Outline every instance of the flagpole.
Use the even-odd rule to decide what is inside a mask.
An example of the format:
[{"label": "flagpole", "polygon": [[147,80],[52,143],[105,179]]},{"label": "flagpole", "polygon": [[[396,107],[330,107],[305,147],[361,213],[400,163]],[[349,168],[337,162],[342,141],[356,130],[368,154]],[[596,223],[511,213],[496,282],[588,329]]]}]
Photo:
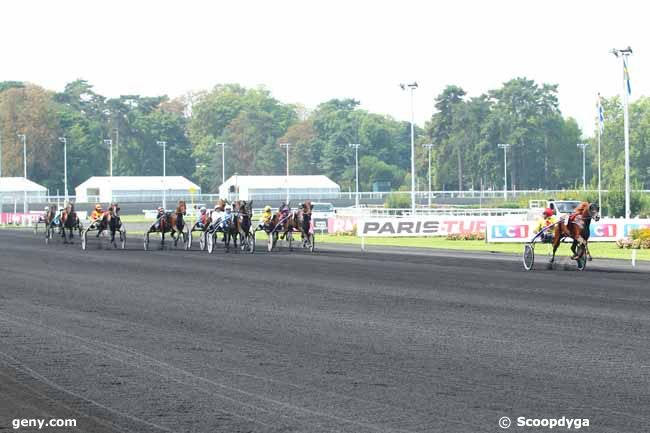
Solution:
[{"label": "flagpole", "polygon": [[629,219],[631,215],[630,210],[630,178],[629,155],[629,114],[628,112],[629,98],[631,91],[627,60],[632,51],[631,47],[628,47],[624,49],[614,49],[611,51],[617,58],[620,56],[623,67],[623,92],[624,126],[625,159],[625,218]]},{"label": "flagpole", "polygon": [[600,116],[599,112],[599,120],[597,130],[598,130],[597,134],[598,156],[598,205],[601,210],[602,208],[602,198],[601,175],[601,133]]},{"label": "flagpole", "polygon": [[598,103],[597,104],[598,111],[597,122],[597,130],[598,164],[598,206],[602,211],[602,196],[601,173],[601,137],[604,125],[602,102],[601,97],[599,92],[597,98]]},{"label": "flagpole", "polygon": [[629,115],[628,111],[629,99],[628,73],[626,73],[627,69],[627,63],[626,59],[629,54],[627,53],[622,53],[622,59],[624,67],[623,88],[624,116],[624,132],[625,154],[625,218],[628,219],[631,217],[630,208],[630,178],[629,141]]}]

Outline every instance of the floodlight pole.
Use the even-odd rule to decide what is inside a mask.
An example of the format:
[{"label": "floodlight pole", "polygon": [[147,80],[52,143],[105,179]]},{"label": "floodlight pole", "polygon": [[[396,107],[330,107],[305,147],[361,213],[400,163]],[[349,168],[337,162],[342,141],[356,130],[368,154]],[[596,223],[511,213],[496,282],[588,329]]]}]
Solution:
[{"label": "floodlight pole", "polygon": [[291,143],[281,143],[280,146],[285,148],[286,150],[286,200],[285,204],[289,205],[289,197],[290,199],[289,190],[289,148],[291,145]]},{"label": "floodlight pole", "polygon": [[410,91],[411,99],[411,214],[415,216],[415,210],[416,206],[415,201],[415,156],[414,133],[415,135],[414,126],[414,90],[418,88],[417,82],[414,82],[410,84],[400,84],[401,89],[405,91],[407,87]]},{"label": "floodlight pole", "polygon": [[23,213],[27,213],[27,193],[26,189],[27,173],[26,148],[26,135],[24,134],[17,134],[18,137],[22,140],[23,146],[23,154],[24,178],[25,182],[24,187],[24,200]]},{"label": "floodlight pole", "polygon": [[215,144],[222,147],[222,184],[225,183],[225,142],[219,142]]},{"label": "floodlight pole", "polygon": [[358,150],[361,144],[357,143],[350,143],[349,146],[350,147],[355,149],[355,162],[356,180],[356,184],[355,207],[359,209],[359,175],[358,154]]},{"label": "floodlight pole", "polygon": [[504,188],[503,190],[504,200],[507,200],[507,151],[510,146],[511,148],[511,144],[502,143],[498,143],[498,147],[504,150]]},{"label": "floodlight pole", "polygon": [[[166,141],[157,141],[157,144],[163,148],[163,178],[167,177],[166,176]],[[163,179],[163,208],[166,209],[166,188],[165,179]]]},{"label": "floodlight pole", "polygon": [[64,202],[68,202],[68,192],[67,171],[67,138],[65,137],[59,137],[59,141],[61,141],[64,145]]},{"label": "floodlight pole", "polygon": [[422,146],[428,150],[428,206],[430,209],[431,205],[431,150],[434,144],[430,143],[427,143]]},{"label": "floodlight pole", "polygon": [[111,139],[105,139],[103,143],[109,147],[109,176],[112,177],[113,175],[113,140]]},{"label": "floodlight pole", "polygon": [[625,168],[625,218],[629,219],[631,215],[630,206],[630,180],[629,133],[629,118],[628,107],[629,103],[628,82],[628,75],[626,71],[627,58],[632,54],[632,50],[629,46],[624,49],[614,49],[610,51],[618,58],[620,56],[623,68],[623,98],[624,118]]},{"label": "floodlight pole", "polygon": [[586,155],[585,157],[586,151],[586,147],[590,144],[586,143],[578,143],[577,146],[578,147],[582,149],[583,157],[583,185],[583,190],[586,191]]}]

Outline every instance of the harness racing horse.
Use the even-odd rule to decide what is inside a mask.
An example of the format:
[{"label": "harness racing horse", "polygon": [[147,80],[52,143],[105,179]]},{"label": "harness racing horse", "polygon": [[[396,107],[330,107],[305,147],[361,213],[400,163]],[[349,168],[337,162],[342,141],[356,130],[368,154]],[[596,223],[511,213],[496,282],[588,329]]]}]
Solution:
[{"label": "harness racing horse", "polygon": [[250,252],[254,252],[254,235],[252,231],[252,202],[242,201],[238,201],[234,204],[237,211],[237,228],[240,241],[241,249]]},{"label": "harness racing horse", "polygon": [[121,229],[122,224],[119,214],[120,209],[117,203],[112,203],[107,212],[105,212],[101,221],[99,225],[99,231],[97,235],[98,238],[102,231],[108,228],[110,232],[110,243],[112,243],[114,247],[118,247],[115,241],[115,234],[117,230]]},{"label": "harness racing horse", "polygon": [[[234,238],[238,233],[238,219],[235,213],[231,212],[230,216],[227,220],[225,210],[228,203],[225,199],[219,199],[214,210],[210,213],[209,222],[205,228],[206,245],[208,253],[212,254],[216,243],[219,232],[223,233],[223,240],[226,251],[229,251],[230,243],[230,237]],[[236,237],[235,239],[235,247],[236,245]]]},{"label": "harness racing horse", "polygon": [[[221,229],[224,235],[224,246],[227,253],[230,249],[230,241],[232,238],[235,249],[237,248],[237,237],[240,232],[240,224],[238,210],[233,207],[229,218],[225,219],[221,222]],[[224,219],[226,215],[224,214]]]},{"label": "harness racing horse", "polygon": [[[168,226],[171,232],[171,236],[174,241],[174,246],[177,246],[178,240],[183,236],[183,242],[187,245],[188,240],[187,237],[189,230],[187,230],[185,220],[184,222],[184,217],[186,214],[186,203],[184,200],[180,200],[177,207],[173,213],[168,214]],[[163,234],[163,243],[164,241],[164,232]]]},{"label": "harness racing horse", "polygon": [[[64,240],[64,243],[73,243],[72,239],[73,237],[73,230],[77,229],[81,235],[82,228],[81,223],[78,217],[74,208],[74,203],[70,202],[65,208],[61,215],[61,226],[62,236]],[[69,240],[67,235],[66,230],[69,232]]]},{"label": "harness racing horse", "polygon": [[[157,221],[149,227],[148,231],[144,234],[144,249],[148,251],[149,241],[149,235],[152,233],[161,233],[161,248],[164,248],[165,238],[165,233],[171,233],[172,238],[176,247],[178,240],[182,235],[184,243],[184,248],[189,249],[189,230],[183,218],[186,213],[186,205],[185,201],[181,200],[174,212],[165,212],[161,208]],[[175,238],[174,234],[178,235]]]},{"label": "harness racing horse", "polygon": [[556,251],[562,239],[567,238],[573,239],[571,250],[574,254],[571,259],[580,262],[585,255],[590,258],[587,244],[590,233],[590,224],[592,220],[599,221],[600,217],[599,212],[599,206],[594,203],[582,202],[569,217],[566,221],[561,221],[555,226],[553,241],[553,250],[550,264],[554,263]]},{"label": "harness racing horse", "polygon": [[57,204],[52,204],[43,216],[43,220],[45,229],[45,240],[47,244],[54,234],[55,228],[60,227],[55,222],[56,215],[57,211]]},{"label": "harness racing horse", "polygon": [[[286,239],[289,245],[289,249],[292,250],[293,232],[296,231],[301,231],[297,221],[294,217],[294,213],[292,213],[288,207],[283,204],[278,212],[272,217],[271,224],[272,229],[269,235],[269,251],[272,251],[279,237],[281,239]],[[278,236],[280,232],[282,235]]]},{"label": "harness racing horse", "polygon": [[301,238],[303,242],[303,247],[308,248],[313,252],[314,242],[314,238],[312,222],[312,215],[313,205],[311,200],[306,200],[298,211],[294,213],[294,220],[301,233]]}]

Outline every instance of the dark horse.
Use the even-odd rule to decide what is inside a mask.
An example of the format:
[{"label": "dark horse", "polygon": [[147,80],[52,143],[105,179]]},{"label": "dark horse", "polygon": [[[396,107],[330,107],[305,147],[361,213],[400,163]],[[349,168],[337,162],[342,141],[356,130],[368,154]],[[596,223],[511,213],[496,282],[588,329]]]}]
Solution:
[{"label": "dark horse", "polygon": [[[243,249],[248,241],[252,236],[251,227],[252,229],[252,201],[248,202],[243,200],[235,202],[236,220],[236,224],[237,234],[240,238],[240,242]],[[236,238],[235,241],[236,246]]]},{"label": "dark horse", "polygon": [[[62,236],[64,240],[64,243],[73,243],[72,239],[73,237],[73,230],[76,229],[81,231],[81,224],[79,219],[74,208],[74,203],[70,202],[66,206],[61,215],[61,224]],[[69,239],[66,231],[66,229],[69,233]]]},{"label": "dark horse", "polygon": [[312,224],[312,215],[313,205],[311,200],[306,200],[301,206],[299,210],[294,213],[293,218],[297,226],[301,233],[301,238],[303,241],[303,247],[307,246],[308,242],[310,246],[313,241],[311,237],[313,233]]},{"label": "dark horse", "polygon": [[97,222],[98,232],[96,236],[99,237],[104,230],[109,229],[111,237],[110,236],[110,241],[116,248],[115,235],[116,231],[121,228],[122,223],[119,214],[120,209],[117,203],[113,202],[110,206],[108,210],[104,213],[100,221]]},{"label": "dark horse", "polygon": [[[587,246],[590,233],[590,224],[592,220],[599,221],[600,217],[599,212],[599,206],[594,203],[582,202],[568,218],[568,220],[558,222],[554,230],[553,245],[553,251],[550,263],[554,263],[556,251],[562,239],[567,238],[573,239],[571,250],[573,253],[572,260],[580,260],[585,253],[589,257]],[[580,251],[577,250],[580,245]]]}]

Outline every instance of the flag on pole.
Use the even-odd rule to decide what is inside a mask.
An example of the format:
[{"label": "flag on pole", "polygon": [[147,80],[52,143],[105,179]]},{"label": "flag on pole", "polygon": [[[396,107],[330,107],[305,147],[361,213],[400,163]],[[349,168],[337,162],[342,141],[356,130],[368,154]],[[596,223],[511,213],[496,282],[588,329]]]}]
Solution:
[{"label": "flag on pole", "polygon": [[600,93],[598,93],[597,103],[598,113],[598,118],[600,133],[602,134],[604,131],[604,112],[602,104],[601,99]]},{"label": "flag on pole", "polygon": [[624,71],[624,78],[627,84],[627,87],[628,95],[631,95],[631,89],[629,73],[627,63],[626,57],[624,55],[623,59]]}]

